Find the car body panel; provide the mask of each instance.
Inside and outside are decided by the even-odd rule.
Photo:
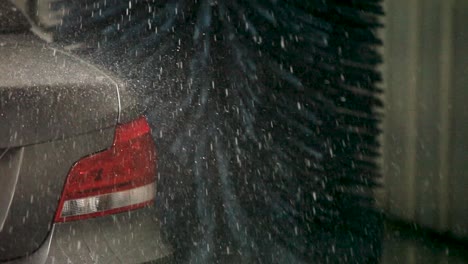
[[[148,207],[148,208],[115,215],[67,223],[56,224],[47,263],[120,263],[124,264],[133,263],[144,263],[164,258],[171,254],[172,250],[162,241],[160,233],[160,224],[157,219],[154,207]]]
[[[0,181],[1,190],[0,195],[0,233],[3,228],[9,209],[11,205],[13,196],[15,192],[24,152],[24,148],[19,148],[15,149],[8,149],[0,150],[0,174],[1,172]]]
[[[50,47],[33,37],[25,35],[0,35],[0,59],[0,124],[0,148],[9,148],[39,143],[73,136],[109,127],[114,127],[118,120],[119,108],[120,103],[118,85],[114,80],[93,66],[61,51]]]
[[[22,164],[20,168],[15,192],[3,228],[0,232],[0,260],[11,259],[32,253],[44,242],[53,224],[54,217],[67,175],[74,163],[83,157],[111,147],[113,139],[114,129],[110,128],[70,138],[22,147],[23,151]],[[0,186],[0,191],[6,191],[4,186]],[[2,172],[2,177],[11,177]],[[3,158],[0,162],[4,162]]]
[[[38,264],[81,263],[123,263],[121,264],[154,262],[161,263],[172,263],[172,249],[161,240],[160,224],[156,217],[156,213],[153,205],[143,209],[81,221],[77,221],[55,224],[49,233],[47,238],[37,251],[28,256],[6,262],[6,264],[16,264],[33,263]]]

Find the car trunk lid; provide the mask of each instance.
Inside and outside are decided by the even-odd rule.
[[[103,128],[114,126],[117,121],[119,108],[119,101],[116,83],[96,68],[59,50],[51,48],[31,36],[9,35],[0,35],[0,99],[0,148],[8,148],[27,145],[49,141],[81,134]]]

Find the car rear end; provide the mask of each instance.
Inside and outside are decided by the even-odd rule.
[[[49,46],[27,32],[7,32],[0,35],[0,263],[140,263],[168,257],[170,250],[160,240],[159,225],[152,205],[155,195],[157,169],[156,164],[156,150],[147,121],[142,115],[143,109],[139,107],[137,95],[125,87],[122,82],[93,66],[58,49]]]

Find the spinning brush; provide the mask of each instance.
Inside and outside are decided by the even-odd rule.
[[[75,0],[54,3],[51,8],[65,8],[65,17],[55,31],[57,43],[78,47],[74,52],[115,73],[141,92],[146,104],[158,146],[160,175],[157,204],[159,208],[165,236],[181,254],[181,259],[195,263],[215,262],[225,255],[234,254],[242,262],[283,263],[363,263],[376,262],[380,254],[381,219],[374,206],[373,190],[380,176],[375,161],[379,151],[378,134],[379,117],[374,109],[381,106],[376,85],[381,79],[375,67],[382,61],[375,49],[381,42],[376,35],[382,10],[379,0],[171,0],[167,1],[149,0]]]

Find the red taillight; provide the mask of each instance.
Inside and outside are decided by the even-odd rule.
[[[81,159],[74,165],[68,175],[55,218],[55,222],[61,222],[111,214],[145,206],[153,201],[155,196],[156,155],[154,143],[150,132],[150,128],[145,118],[141,117],[135,121],[117,126],[113,146],[107,150]]]

